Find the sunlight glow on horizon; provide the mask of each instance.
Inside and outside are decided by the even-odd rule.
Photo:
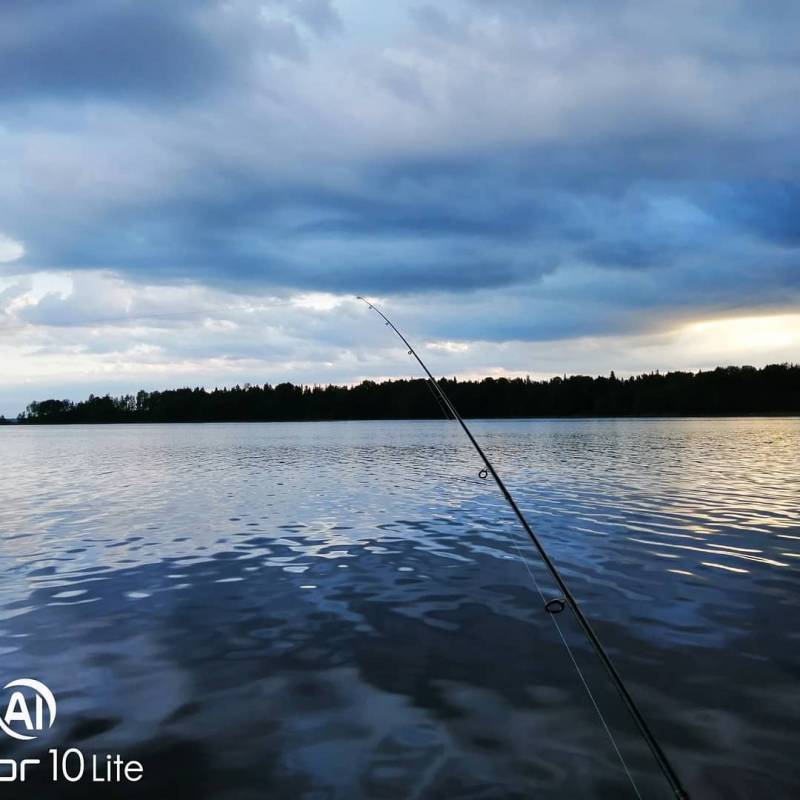
[[[708,320],[691,323],[684,328],[684,334],[693,338],[698,345],[711,349],[723,349],[736,351],[745,357],[750,354],[779,349],[794,348],[800,353],[800,314],[781,314],[777,315],[754,316]]]

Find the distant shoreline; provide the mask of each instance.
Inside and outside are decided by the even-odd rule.
[[[295,424],[369,422],[444,422],[453,421],[442,416],[438,417],[382,417],[327,419],[273,419],[187,420],[62,421],[20,422],[16,420],[6,420],[0,423],[0,427],[51,427],[58,426],[67,427],[84,426],[197,425],[262,424]],[[464,417],[475,422],[557,420],[685,420],[719,419],[800,418],[800,412],[763,412],[765,413],[711,414],[677,414],[599,415],[496,416]]]
[[[800,365],[780,364],[762,367],[719,367],[711,371],[652,373],[618,379],[612,371],[609,376],[564,376],[538,382],[529,378],[492,378],[470,381],[442,378],[437,382],[465,419],[605,418],[788,416],[800,415]],[[84,401],[53,399],[32,402],[15,422],[22,424],[72,424],[230,422],[274,422],[438,419],[446,415],[433,386],[423,379],[399,379],[380,382],[366,381],[356,385],[307,386],[288,383],[238,386],[213,390],[197,387],[112,396],[90,396]]]

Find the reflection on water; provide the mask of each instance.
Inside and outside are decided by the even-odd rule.
[[[240,798],[413,798],[634,797],[606,736],[521,562],[514,542],[531,554],[494,487],[476,476],[480,466],[455,427],[445,422],[352,423],[8,428],[0,430],[0,571],[0,679],[35,676],[55,690],[59,720],[42,743],[0,742],[0,757],[22,757],[54,746],[118,752],[145,764],[145,781],[113,796]],[[564,573],[691,791],[704,797],[795,797],[798,792],[800,636],[800,421],[793,419],[705,420],[560,420],[475,422],[474,427]],[[670,796],[576,627],[564,614],[563,626],[644,797]],[[83,797],[85,788],[50,784],[30,787],[31,797]],[[530,566],[546,587],[547,576],[531,555]]]

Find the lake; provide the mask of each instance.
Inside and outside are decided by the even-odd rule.
[[[120,755],[143,764],[142,782],[114,788],[113,797],[273,798],[636,798],[608,735],[530,578],[536,577],[546,597],[558,594],[493,483],[477,476],[481,465],[455,422],[411,422],[9,427],[0,429],[0,645],[2,682],[33,676],[48,685],[58,700],[57,720],[42,739],[25,743],[0,734],[0,758],[42,757],[49,747]],[[665,750],[694,798],[798,797],[800,785],[800,419],[746,419],[585,419],[477,421],[470,423],[583,607]],[[557,619],[642,797],[672,796],[568,610]],[[103,787],[48,782],[37,772],[13,797],[106,797]]]

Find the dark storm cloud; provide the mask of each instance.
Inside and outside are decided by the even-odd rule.
[[[28,255],[4,271],[108,269],[142,284],[196,283],[233,291],[286,290],[454,295],[505,292],[505,313],[492,301],[462,328],[447,324],[448,333],[497,338],[543,338],[640,325],[647,314],[792,302],[800,288],[800,165],[796,145],[800,67],[796,46],[800,20],[795,4],[677,3],[444,2],[414,8],[400,44],[386,43],[368,26],[355,35],[328,0],[147,3],[119,0],[104,3],[13,1],[0,5],[0,92],[8,110],[8,155],[0,232],[23,241]],[[355,16],[385,13],[367,4]],[[35,311],[43,320],[53,302]]]
[[[714,187],[706,203],[709,211],[734,228],[738,227],[768,242],[788,248],[800,248],[800,184],[786,181],[755,181],[742,184],[731,184]]]
[[[305,50],[296,26],[300,22],[321,36],[341,29],[341,21],[327,0],[274,0],[263,5],[265,10],[285,9],[287,19],[258,19],[259,4],[238,4],[252,9],[249,27],[235,5],[212,0],[171,0],[165,4],[123,0],[4,0],[0,7],[0,99],[21,101],[39,98],[68,98],[102,97],[114,101],[177,101],[203,95],[241,78],[250,56],[257,52],[293,59],[305,58]]]
[[[39,96],[66,96],[103,95],[119,101],[129,97],[175,97],[195,93],[212,82],[223,80],[233,67],[219,43],[202,30],[198,14],[205,4],[191,0],[154,4],[113,0],[101,3],[32,0],[28,2],[4,2],[0,7],[0,22],[3,32],[0,54],[0,91],[5,99],[30,99]]]
[[[516,158],[486,156],[469,161],[393,163],[363,170],[346,191],[289,182],[261,182],[241,173],[203,177],[203,168],[174,197],[156,204],[114,206],[84,222],[79,236],[55,224],[34,238],[29,258],[45,264],[59,262],[77,269],[110,268],[133,279],[151,283],[187,281],[245,292],[267,287],[352,293],[467,292],[488,288],[533,286],[562,267],[582,266],[608,272],[647,272],[648,292],[637,294],[633,286],[610,282],[610,305],[702,307],[711,297],[728,304],[746,292],[750,303],[798,289],[796,194],[779,184],[732,183],[710,187],[704,182],[637,181],[630,175],[609,177],[596,165],[594,184],[585,172],[576,185],[562,184],[545,167],[538,178],[530,168],[531,151],[527,149]],[[559,324],[547,331],[543,317],[484,328],[488,338],[525,330],[532,337],[537,328],[546,336],[573,333],[597,322],[590,315],[568,324],[562,307]],[[597,287],[586,298],[580,280],[559,286],[564,300],[599,300]]]

